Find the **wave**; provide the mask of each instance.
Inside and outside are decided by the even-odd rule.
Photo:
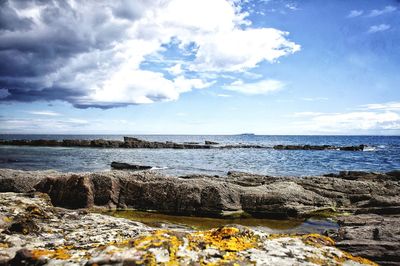
[[[372,152],[370,151],[375,151],[378,149],[376,147],[372,146],[367,146],[363,148],[363,151]]]
[[[161,170],[170,169],[168,167],[152,167],[151,170]]]

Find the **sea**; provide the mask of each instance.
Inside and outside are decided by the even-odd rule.
[[[6,168],[26,170],[55,170],[65,172],[110,171],[111,161],[152,166],[154,171],[158,171],[168,175],[184,175],[195,174],[224,175],[229,171],[237,171],[277,176],[302,176],[319,175],[347,170],[385,172],[400,169],[400,136],[283,136],[243,134],[241,135],[124,135],[151,141],[171,141],[179,143],[190,142],[197,142],[202,143],[206,140],[217,142],[221,144],[255,144],[265,146],[263,149],[242,148],[228,149],[181,150],[177,149],[135,149],[113,148],[53,147],[0,146],[0,168]],[[68,139],[96,139],[123,140],[123,135],[18,135],[0,134],[0,139],[53,139],[57,140]],[[326,150],[322,151],[308,150],[275,150],[270,148],[277,144],[289,145],[324,145],[349,146],[364,144],[369,146],[363,151],[348,151]]]

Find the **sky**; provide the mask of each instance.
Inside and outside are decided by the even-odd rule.
[[[242,133],[296,135],[400,135],[400,1],[392,0],[198,0],[155,0],[87,1],[1,0],[0,5],[0,134],[238,134]]]

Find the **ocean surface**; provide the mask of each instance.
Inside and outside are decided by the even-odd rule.
[[[114,161],[153,166],[156,171],[171,175],[199,174],[223,175],[230,171],[240,171],[278,176],[298,176],[317,175],[347,170],[386,171],[400,169],[400,136],[283,136],[241,135],[209,135],[205,136],[185,135],[128,135],[130,136],[152,141],[195,142],[213,141],[223,144],[236,144],[240,143],[264,145],[266,149],[226,149],[192,150],[156,149],[129,149],[45,147],[0,146],[0,168],[7,168],[29,170],[39,170],[52,169],[66,172],[97,171],[110,170],[110,163]],[[327,145],[347,146],[365,144],[369,146],[366,150],[359,152],[328,150],[330,151],[297,151],[275,150],[268,148],[278,144],[311,145]],[[0,139],[101,139],[123,140],[123,135],[0,135]]]

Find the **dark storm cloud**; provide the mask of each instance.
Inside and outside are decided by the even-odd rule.
[[[12,31],[17,30],[25,30],[29,29],[32,24],[32,20],[27,18],[23,18],[19,17],[17,13],[14,9],[10,8],[8,1],[4,0],[0,1],[0,30],[8,30]]]
[[[73,91],[68,89],[58,88],[45,88],[40,90],[32,89],[17,88],[12,90],[12,94],[11,94],[2,100],[9,101],[14,101],[29,102],[41,100],[46,100],[50,101],[55,100],[64,100],[68,101],[73,102],[80,97],[84,96],[84,93],[77,91]]]
[[[40,100],[64,100],[70,102],[78,107],[89,107],[89,103],[81,103],[81,97],[88,93],[77,85],[70,84],[66,86],[60,85],[53,81],[47,84],[56,75],[59,81],[64,81],[75,75],[97,67],[96,62],[90,62],[90,66],[85,62],[80,62],[76,59],[82,54],[94,51],[105,51],[114,45],[113,41],[124,39],[129,21],[140,17],[140,10],[138,4],[131,3],[124,7],[124,2],[109,6],[109,2],[94,1],[73,7],[66,1],[14,1],[0,0],[0,89],[6,89],[10,95],[4,98],[0,98],[1,101],[21,101],[26,102]],[[74,72],[64,71],[61,77],[59,71],[70,64],[72,60],[77,60],[74,64]],[[117,23],[112,22],[114,16],[121,17],[126,21]]]

